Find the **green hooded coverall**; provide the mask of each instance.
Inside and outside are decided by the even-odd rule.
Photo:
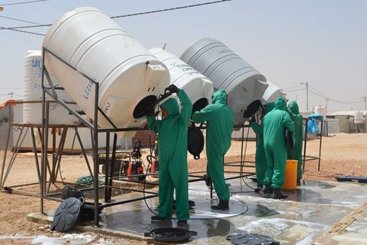
[[[230,195],[228,187],[225,182],[224,173],[224,156],[230,147],[234,121],[234,113],[231,108],[227,106],[227,93],[223,90],[218,90],[212,94],[212,103],[201,110],[194,113],[192,117],[192,120],[197,123],[207,122],[206,135],[207,168],[207,174],[211,179],[218,197],[222,201],[227,201],[230,199]]]
[[[264,147],[267,160],[267,167],[265,175],[264,183],[266,186],[270,186],[276,189],[280,189],[284,183],[285,173],[285,169],[287,157],[287,149],[285,139],[285,129],[289,129],[289,132],[294,132],[294,127],[293,122],[287,109],[286,103],[285,99],[280,97],[275,102],[274,109],[267,114],[264,118]]]
[[[262,189],[264,180],[267,166],[267,162],[266,158],[265,153],[263,138],[263,118],[262,120],[259,124],[255,121],[254,121],[250,123],[250,127],[252,128],[256,135],[256,146],[255,161],[256,177],[257,185],[258,189]],[[269,103],[265,105],[265,114],[266,114],[273,109],[274,105],[274,103]]]
[[[297,176],[297,181],[299,182],[302,178],[302,155],[303,133],[303,118],[299,111],[299,109],[298,105],[296,101],[292,101],[288,103],[288,108],[291,113],[291,116],[293,120],[294,124],[294,143],[293,150],[290,156],[292,160],[293,159],[298,161]]]
[[[188,180],[187,151],[187,139],[189,123],[192,110],[192,104],[186,93],[181,89],[177,94],[181,104],[181,113],[176,99],[170,98],[161,104],[161,108],[166,109],[169,113],[167,117],[161,120],[156,120],[154,116],[147,116],[148,128],[159,133],[159,192],[159,196],[158,215],[163,219],[170,219],[172,216],[173,199],[174,189],[176,192],[176,212],[178,220],[189,220]]]

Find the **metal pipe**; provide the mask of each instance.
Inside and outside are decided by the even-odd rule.
[[[105,169],[105,192],[104,194],[105,198],[105,202],[110,202],[111,200],[108,194],[109,193],[108,190],[110,174],[111,170],[110,169],[109,158],[110,138],[110,134],[111,133],[107,132],[106,137],[106,149],[104,165]]]
[[[44,63],[45,65],[45,48],[43,48],[42,51],[42,75],[41,79],[42,95],[42,137],[43,139],[41,143],[42,152],[41,165],[41,172],[40,193],[40,212],[44,214],[44,199],[43,201],[44,186],[43,184],[45,176],[44,177],[45,171],[45,163],[47,159],[47,146],[45,146],[44,136],[45,134],[45,115],[46,107],[45,102],[46,98],[44,88],[44,81],[45,71],[46,69]]]
[[[99,84],[95,82],[95,95],[94,108],[93,129],[94,146],[95,146],[93,150],[94,160],[94,185],[95,189],[94,198],[94,208],[95,206],[94,215],[94,225],[98,227],[99,225],[99,211],[98,213],[99,207],[99,197],[98,188],[99,184],[98,179],[98,172],[99,168],[98,161],[99,163],[98,148],[98,111],[99,91]]]
[[[31,127],[31,137],[32,143],[34,154],[35,159],[36,163],[36,167],[39,183],[37,184],[41,183],[41,173],[40,166],[39,164],[37,151],[35,138],[34,133],[34,129],[35,128]]]
[[[303,174],[305,171],[306,155],[307,141],[307,137],[308,129],[307,124],[308,126],[308,117],[306,120],[304,134],[304,142],[303,157]]]
[[[26,133],[23,134],[23,132],[24,128],[22,127],[18,138],[14,148],[15,148],[9,162],[6,173],[5,174],[3,181],[3,185],[4,185],[7,179],[9,174],[10,174],[11,169],[15,161],[16,157],[19,152],[20,147],[19,147],[23,142],[25,138],[27,131],[28,133],[28,129],[27,127]]]
[[[89,161],[87,156],[85,152],[85,148],[84,147],[79,133],[77,128],[75,128],[75,134],[77,137],[81,150],[82,153],[85,160],[87,164],[88,169],[91,177],[93,177],[92,169],[91,169]]]
[[[320,137],[319,150],[318,165],[318,171],[320,171],[321,157],[321,152],[322,140],[323,134],[324,122],[325,121],[321,120],[321,128]]]
[[[117,138],[117,134],[115,132],[113,142],[113,148],[111,160],[110,175],[110,177],[108,185],[108,197],[111,202],[112,188],[111,190],[113,179],[113,174],[115,161],[116,151]]]
[[[8,148],[10,139],[11,131],[11,124],[13,119],[12,118],[11,106],[9,106],[9,125],[7,138],[5,147],[4,152],[3,162],[2,167],[1,174],[0,185],[0,189],[2,189],[5,181],[3,182],[5,166],[7,153]]]

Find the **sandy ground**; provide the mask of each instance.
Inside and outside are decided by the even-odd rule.
[[[359,133],[361,134],[338,134],[331,136],[322,138],[322,144],[320,170],[318,172],[318,160],[310,160],[306,161],[304,179],[309,180],[313,179],[324,180],[335,180],[335,176],[340,175],[344,175],[367,176],[367,134]],[[17,240],[14,236],[29,237],[39,236],[58,237],[64,236],[64,234],[56,232],[51,232],[48,225],[31,222],[26,219],[27,214],[40,211],[40,197],[11,194],[0,192],[0,244],[6,244],[10,242],[13,244],[23,244],[25,240]],[[32,153],[21,153],[17,157],[7,179],[5,186],[11,186],[38,182],[37,177],[34,158]],[[74,183],[79,177],[88,175],[88,169],[83,158],[78,155],[68,156],[63,156],[61,171],[58,178],[62,177],[65,182]],[[240,141],[233,141],[231,148],[226,157],[226,161],[238,161],[242,146],[246,150],[245,161],[253,161],[255,150],[255,141],[250,141],[246,142],[242,145]],[[110,244],[114,243],[125,244],[139,244],[139,241],[133,241],[123,238],[111,237],[99,234],[88,234],[84,233],[86,236],[90,235],[91,239],[86,242],[88,244]],[[199,161],[194,160],[189,156],[189,166],[190,172],[205,170],[205,153],[202,153]],[[315,139],[307,141],[307,156],[319,156],[320,139]],[[60,204],[52,201],[46,201],[45,210],[50,209],[54,209]],[[28,187],[15,188],[18,190],[24,190],[29,193]],[[31,190],[39,190],[36,184]],[[253,168],[246,168],[246,171],[253,171]],[[3,153],[1,152],[1,162],[3,159]],[[6,163],[11,158],[8,155]],[[240,170],[237,167],[231,169]],[[9,240],[4,239],[9,236]]]

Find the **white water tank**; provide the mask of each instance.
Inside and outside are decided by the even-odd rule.
[[[70,67],[47,51],[45,55],[45,66],[63,86],[70,95],[91,119],[94,115],[95,87],[93,81],[99,84],[99,95],[98,106],[118,128],[141,127],[145,120],[143,112],[148,104],[153,103],[169,84],[169,74],[165,65],[152,55],[128,33],[98,9],[87,7],[81,7],[66,13],[51,26],[43,42],[43,47],[53,53],[67,63]],[[100,113],[98,123],[101,128],[112,128],[111,124]],[[135,132],[121,133],[120,136],[131,137]]]
[[[199,110],[203,108],[211,102],[211,98],[213,91],[213,83],[209,79],[187,64],[169,52],[160,48],[154,48],[149,50],[153,55],[166,65],[169,71],[171,80],[170,79],[170,83],[175,85],[179,88],[184,90],[187,94],[191,101],[193,105],[193,112]]]
[[[28,52],[25,58],[25,75],[24,79],[23,110],[23,123],[30,124],[42,124],[42,63],[42,56],[40,50],[32,50]],[[49,113],[49,124],[72,124],[77,122],[77,118],[72,115],[64,108],[60,105],[56,103],[50,103]],[[57,93],[60,99],[65,102],[69,102],[73,103],[73,101],[66,91],[62,90],[57,90]],[[49,101],[54,100],[46,94],[46,100]],[[76,105],[70,104],[70,108],[77,109]],[[56,83],[56,87],[58,87],[57,82]]]
[[[286,96],[286,93],[280,88],[274,84],[269,82],[268,81],[268,86],[264,93],[262,98],[262,102],[264,105],[270,103],[275,102],[276,99],[280,97],[284,98],[285,100]]]
[[[228,105],[232,108],[235,113],[235,125],[242,124],[245,120],[243,115],[246,110],[253,110],[254,114],[257,110],[259,108],[252,105],[261,105],[261,99],[268,85],[266,82],[266,78],[226,46],[222,43],[212,38],[204,38],[190,45],[183,53],[180,58],[194,68],[210,79],[213,83],[215,89],[225,89],[228,95]]]

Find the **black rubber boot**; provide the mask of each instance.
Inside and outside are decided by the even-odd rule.
[[[266,184],[263,192],[265,194],[272,194],[273,192],[273,188],[267,185]]]
[[[274,191],[274,199],[284,199],[288,198],[288,195],[286,195],[282,194],[280,188],[275,188]]]
[[[210,177],[206,175],[203,176],[203,177],[206,184],[206,186],[210,188],[212,184],[212,182],[211,177]]]
[[[155,216],[151,216],[151,220],[154,221],[160,221],[165,220],[158,215],[153,215]]]
[[[187,226],[188,225],[187,220],[178,220],[177,222],[177,226]]]
[[[212,209],[217,210],[229,210],[229,201],[224,201],[220,200],[218,204],[219,205],[215,205],[211,206]]]
[[[263,186],[259,187],[258,187],[255,189],[253,190],[257,193],[261,193],[260,192],[263,188]]]

